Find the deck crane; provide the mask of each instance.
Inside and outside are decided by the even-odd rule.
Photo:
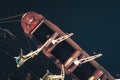
[[[65,75],[64,66],[62,64],[61,74],[59,75],[55,75],[51,73],[47,70],[47,73],[41,78],[39,79],[42,80],[64,80]]]
[[[22,65],[29,59],[34,57],[34,56],[39,54],[39,53],[45,46],[50,44],[51,42],[54,46],[54,44],[57,44],[67,39],[73,35],[73,33],[69,33],[71,34],[67,34],[56,39],[55,39],[51,37],[39,48],[37,50],[29,52],[27,55],[23,55],[22,49],[20,55],[18,57],[14,57],[16,61],[18,69],[21,65]]]
[[[83,58],[79,60],[78,59],[77,57],[76,60],[75,59],[74,64],[78,66],[79,65],[90,61],[102,56],[102,54],[96,54],[98,55],[91,56],[84,58]]]

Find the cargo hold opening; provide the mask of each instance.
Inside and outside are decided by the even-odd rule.
[[[88,62],[88,63],[83,64],[77,67],[73,72],[73,74],[74,74],[81,80],[88,80],[90,78],[88,77],[92,77],[91,76],[94,72],[94,71],[97,69],[93,66]]]
[[[46,24],[42,23],[39,27],[33,34],[34,37],[42,43],[45,43],[54,32],[48,27],[47,28]]]
[[[57,59],[60,59],[61,63],[66,63],[64,62],[68,60],[68,59],[75,50],[68,42],[64,41],[62,42],[55,47],[51,52]]]

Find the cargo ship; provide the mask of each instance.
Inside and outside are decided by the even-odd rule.
[[[21,48],[21,52],[18,56],[14,56],[14,61],[16,62],[17,70],[21,70],[22,68],[26,68],[25,70],[23,69],[23,72],[26,72],[26,69],[27,69],[28,72],[26,78],[18,78],[21,77],[26,77],[24,76],[19,76],[19,77],[14,79],[12,78],[7,78],[10,80],[19,80],[23,79],[28,80],[115,80],[115,78],[103,67],[94,59],[96,59],[102,56],[102,54],[89,55],[89,53],[88,53],[83,49],[72,39],[73,35],[76,35],[73,33],[66,33],[62,30],[56,25],[54,23],[47,19],[42,15],[38,13],[33,11],[30,11],[23,14],[20,21],[21,21],[21,27],[23,31],[23,32],[26,36],[28,38],[34,43],[34,50],[32,50],[26,53]],[[21,67],[25,65],[25,66],[29,66],[29,70],[25,67]],[[20,74],[16,74],[15,76],[19,75]],[[26,75],[26,73],[24,73],[22,74]],[[33,77],[29,76],[32,75]],[[37,76],[35,75],[36,73],[37,75]]]
[[[69,79],[65,78],[65,80],[115,80],[115,78],[103,67],[97,62],[96,63],[95,59],[94,59],[86,61],[86,60],[86,58],[92,57],[83,49],[71,38],[70,37],[65,39],[61,42],[59,44],[57,43],[54,44],[50,43],[44,46],[43,47],[41,50],[46,57],[47,58],[51,59],[56,66],[61,69],[62,69],[61,65],[65,66],[64,67],[65,72],[65,76],[63,77],[69,76],[67,77],[71,77]],[[55,39],[59,38],[68,34],[67,32],[67,34],[64,32],[56,25],[44,17],[44,16],[33,11],[31,11],[24,14],[21,19],[21,25],[24,32],[28,37],[36,43],[36,46],[38,49],[42,47],[43,44],[47,42],[50,38]],[[81,60],[81,59],[85,59],[84,61],[82,62],[87,61],[83,64],[77,65],[76,66],[75,61],[76,59]],[[48,79],[51,80],[60,80],[58,79]],[[40,62],[39,64],[41,64]]]

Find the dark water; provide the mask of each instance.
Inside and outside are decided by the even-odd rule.
[[[120,42],[120,27],[119,29],[120,23],[119,24],[120,18],[120,7],[119,2],[115,1],[103,1],[105,0],[99,1],[81,1],[77,0],[72,1],[72,0],[61,1],[51,0],[53,1],[47,0],[38,0],[36,1],[14,1],[16,2],[8,1],[2,1],[0,4],[0,8],[1,12],[0,14],[0,18],[8,17],[14,15],[27,12],[28,11],[35,11],[42,14],[43,15],[48,19],[57,25],[65,32],[70,33],[68,32],[72,32],[75,34],[72,38],[85,50],[91,55],[95,52],[99,52],[103,53],[103,57],[102,57],[96,60],[111,73],[115,78],[119,78],[120,70],[119,55],[120,57],[120,46],[119,48]],[[17,38],[18,39],[9,37],[5,38],[4,39],[5,35],[0,32],[0,48],[4,49],[12,54],[17,56],[19,52],[19,48],[22,47],[27,53],[30,50],[27,44],[25,35],[24,34],[20,25],[20,21],[15,23],[0,23],[0,28],[4,28],[10,30]],[[16,72],[18,71],[22,71],[22,69],[18,70],[15,66],[8,66],[11,64],[15,64],[14,60],[10,56],[12,55],[6,56],[9,54],[2,54],[5,52],[1,51],[0,52],[0,70],[1,75],[7,75],[13,71],[15,68]],[[20,17],[12,19],[13,20],[20,19]],[[4,62],[8,62],[6,64],[2,63]],[[5,47],[6,44],[8,48]],[[23,70],[23,74],[24,72],[26,70]]]

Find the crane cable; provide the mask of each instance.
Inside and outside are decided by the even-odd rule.
[[[10,19],[18,17],[23,15],[25,13],[21,13],[23,14],[20,14],[8,17],[0,19],[0,23],[6,23],[17,22],[21,20],[8,20]],[[9,21],[6,21],[7,20]]]
[[[20,14],[8,17],[0,19],[0,21],[2,21],[10,19],[21,16],[25,13],[21,13],[23,14]]]
[[[22,14],[14,15],[14,16],[6,17],[6,18],[2,18],[2,19],[0,19],[0,23],[13,23],[13,22],[19,22],[20,20],[9,20],[9,19],[16,18],[16,17],[22,16],[24,13],[21,13]],[[29,48],[29,50],[33,50],[31,49],[29,40],[27,39],[27,36],[24,34],[27,42],[28,48]],[[8,20],[8,21],[7,21]]]
[[[21,20],[12,20],[8,21],[4,21],[0,22],[1,23],[10,23],[15,22],[19,22]]]

